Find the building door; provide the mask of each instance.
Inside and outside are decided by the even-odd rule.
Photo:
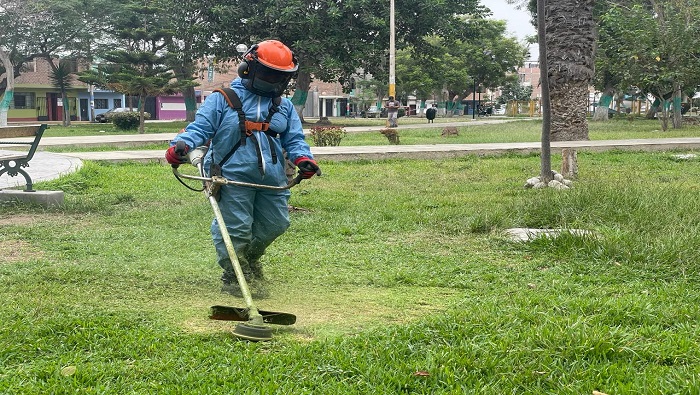
[[[89,108],[88,103],[88,99],[82,99],[81,97],[80,102],[80,120],[83,121],[89,120],[88,110]]]
[[[320,99],[320,117],[333,117],[334,115],[334,99]]]
[[[350,109],[348,103],[348,99],[344,98],[340,98],[342,99],[338,99],[339,110],[340,112],[339,116],[348,116],[350,111]]]
[[[62,115],[60,110],[58,106],[58,95],[55,93],[47,93],[47,103],[48,121],[58,121],[62,120]]]

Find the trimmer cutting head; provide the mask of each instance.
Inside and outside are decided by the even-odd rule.
[[[233,331],[233,335],[239,338],[244,339],[250,341],[268,341],[272,339],[272,331],[269,327],[251,324],[249,323],[241,323],[236,326]]]

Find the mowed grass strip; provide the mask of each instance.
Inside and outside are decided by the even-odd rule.
[[[293,189],[291,205],[304,209],[292,213],[292,228],[269,249],[264,261],[273,296],[257,302],[260,308],[295,313],[300,321],[292,327],[274,327],[274,340],[267,343],[241,343],[230,334],[233,324],[207,320],[207,307],[216,304],[243,306],[243,301],[219,293],[219,275],[209,234],[212,211],[202,195],[182,188],[165,165],[87,163],[79,172],[36,185],[38,189],[58,189],[66,191],[66,206],[51,210],[12,204],[0,206],[0,251],[22,251],[0,264],[0,393],[265,393],[335,394],[398,393],[559,393],[698,393],[700,368],[698,294],[700,161],[675,159],[672,153],[579,153],[580,175],[572,191],[526,190],[523,182],[539,172],[537,155],[471,156],[453,159],[322,162],[324,176],[306,181]],[[502,232],[509,227],[571,228],[592,230],[593,236],[570,236],[523,243],[509,241]]]

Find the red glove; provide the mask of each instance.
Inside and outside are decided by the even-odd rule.
[[[182,142],[178,142],[178,144],[172,146],[166,151],[165,156],[166,161],[174,167],[178,167],[179,165],[187,162],[187,153],[189,150],[188,146]]]
[[[316,175],[320,175],[321,171],[317,163],[312,159],[305,157],[300,157],[295,160],[294,163],[298,168],[301,175],[303,179],[308,179]]]

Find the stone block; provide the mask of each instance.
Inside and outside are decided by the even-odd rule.
[[[27,192],[23,190],[7,190],[0,190],[0,202],[17,201],[39,205],[44,207],[61,206],[64,204],[64,191],[50,191],[36,190],[32,192]]]

